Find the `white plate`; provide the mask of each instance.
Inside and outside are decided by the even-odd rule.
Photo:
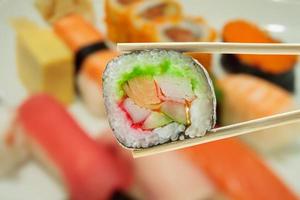
[[[300,0],[200,0],[182,0],[185,12],[194,15],[204,16],[212,26],[220,30],[225,22],[231,19],[240,18],[248,19],[257,23],[269,31],[275,36],[287,42],[300,42]],[[27,95],[17,76],[15,60],[15,54],[14,33],[9,24],[9,19],[18,16],[25,16],[43,24],[43,21],[33,6],[32,0],[0,0],[0,86],[0,96],[4,97],[6,104],[10,106],[17,106]],[[50,178],[34,163],[30,163],[23,167],[16,176],[5,178],[0,180],[0,199],[11,200],[29,199],[33,200],[44,199],[55,200],[66,199],[66,195],[59,186]],[[273,168],[293,190],[300,194],[300,175],[299,171],[300,167],[300,151],[294,153],[284,154],[280,157],[267,156],[266,158]],[[80,102],[76,102],[71,108],[73,114],[87,130],[96,135],[102,128],[107,126],[106,122],[101,121],[90,116]],[[100,0],[95,0],[94,3],[97,15],[97,27],[104,31],[103,14],[103,2]],[[299,67],[297,67],[297,88],[299,88]],[[215,59],[215,65],[218,65],[218,59]],[[0,123],[0,130],[2,125]]]

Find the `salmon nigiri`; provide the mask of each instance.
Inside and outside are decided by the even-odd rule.
[[[272,171],[261,159],[258,155],[238,139],[234,138],[204,144],[181,151],[192,160],[194,164],[203,170],[218,188],[222,190],[230,199],[241,200],[264,200],[268,199],[277,200],[296,200],[298,198]]]
[[[250,120],[275,114],[291,110],[296,107],[292,96],[286,91],[278,86],[257,77],[252,76],[250,75],[240,74],[238,75],[229,75],[222,78],[218,82],[223,95],[223,100],[220,105],[221,113],[221,123],[224,125]],[[291,144],[296,135],[297,137],[299,124],[287,125],[243,136],[243,137],[262,150],[269,151],[277,150],[290,144]]]
[[[85,104],[90,111],[97,116],[104,116],[105,113],[103,105],[102,92],[102,74],[108,61],[117,56],[118,54],[116,51],[108,50],[104,42],[104,37],[102,33],[95,27],[81,16],[76,14],[72,14],[64,17],[54,23],[54,30],[66,43],[73,51],[76,55],[76,63],[75,61],[76,68],[79,73],[77,80],[77,84],[81,95]]]
[[[246,73],[254,75],[263,78],[276,84],[293,93],[295,89],[295,76],[294,67],[297,61],[297,56],[293,55],[260,55],[238,54],[227,54],[222,56],[221,62],[225,70],[232,73]],[[222,35],[224,42],[257,43],[280,43],[281,41],[273,38],[269,33],[265,31],[255,24],[251,22],[244,20],[234,20],[229,22],[223,27]]]

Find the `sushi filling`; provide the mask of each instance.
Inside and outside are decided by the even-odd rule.
[[[140,16],[145,19],[147,20],[151,20],[155,19],[159,17],[175,15],[173,14],[176,13],[177,9],[175,8],[174,8],[173,4],[167,3],[158,3],[160,4],[155,4],[150,7],[147,8],[140,13]]]
[[[125,113],[133,128],[136,128],[144,130],[151,130],[162,127],[174,122],[184,126],[185,128],[189,126],[191,122],[190,115],[190,107],[195,97],[195,96],[191,79],[180,75],[174,76],[175,72],[162,72],[168,69],[153,71],[151,67],[147,69],[138,72],[134,70],[130,73],[123,76],[123,80],[120,81],[121,90],[123,95],[119,104],[121,110]]]
[[[173,24],[168,24],[162,25],[160,29],[160,33],[162,38],[167,41],[180,42],[206,41],[210,39],[213,35],[214,34],[211,28],[207,26],[204,22],[201,21],[201,19],[194,19],[196,20],[190,19],[184,19],[182,22]]]
[[[179,27],[173,26],[175,27],[171,27],[165,30],[165,34],[171,41],[178,42],[190,42],[197,41],[197,37],[198,38],[200,37],[195,36],[195,34],[190,30],[180,27]]]
[[[138,1],[136,0],[118,0],[118,3],[125,6],[128,5],[132,4],[133,3]]]

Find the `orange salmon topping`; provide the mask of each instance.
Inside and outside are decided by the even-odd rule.
[[[278,43],[281,41],[272,38],[267,32],[262,30],[256,25],[243,20],[236,20],[228,23],[224,26],[222,35],[225,42],[230,42],[253,43]],[[258,68],[263,71],[269,73],[274,73],[274,74],[287,72],[289,70],[294,66],[296,61],[297,61],[297,57],[292,55],[259,55],[237,54],[238,57],[242,63]]]

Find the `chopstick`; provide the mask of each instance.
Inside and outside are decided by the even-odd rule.
[[[117,49],[122,52],[128,52],[136,50],[157,49],[175,50],[183,52],[188,52],[211,53],[234,54],[269,54],[292,55],[300,55],[300,43],[236,43],[214,42],[164,42],[160,43],[117,43]]]
[[[261,118],[244,122],[222,127],[213,129],[208,132],[204,136],[190,139],[186,139],[172,142],[151,147],[143,149],[135,149],[132,153],[134,158],[137,158],[156,154],[184,148],[215,141],[223,139],[241,135],[256,131],[258,131],[274,127],[280,126],[297,122],[300,122],[300,109],[298,110],[292,111]]]

